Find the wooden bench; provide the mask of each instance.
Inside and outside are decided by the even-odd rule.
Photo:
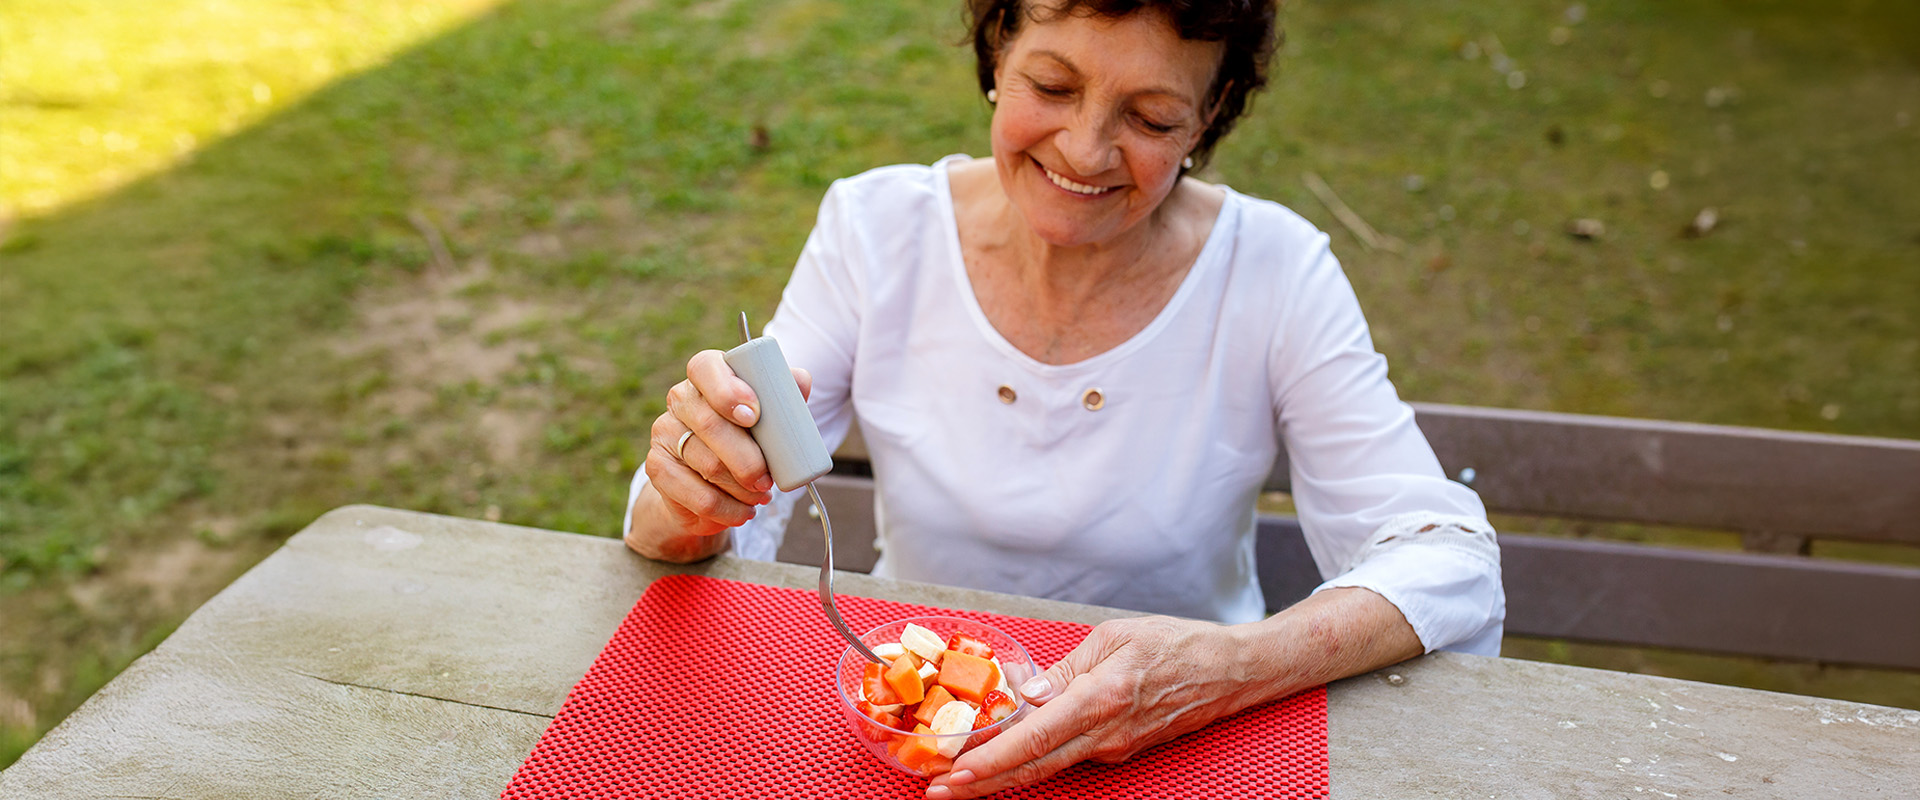
[[[1920,568],[1810,556],[1815,539],[1920,546],[1920,442],[1568,414],[1415,403],[1417,419],[1448,474],[1476,489],[1492,513],[1726,531],[1738,533],[1741,551],[1673,547],[1597,539],[1501,532],[1508,633],[1797,660],[1920,670]],[[820,487],[834,514],[837,567],[868,572],[875,561],[871,470],[856,426]],[[1256,552],[1270,611],[1300,600],[1322,581],[1309,556],[1297,519],[1261,514]],[[778,557],[790,563],[819,564],[822,540],[818,521],[797,509]],[[1289,468],[1284,453],[1268,476],[1267,491],[1289,490]]]

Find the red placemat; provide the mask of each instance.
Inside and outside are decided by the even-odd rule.
[[[812,592],[692,576],[669,576],[652,583],[563,706],[501,797],[505,800],[580,798],[774,798],[807,797],[921,798],[927,781],[908,777],[874,759],[855,738],[839,707],[832,674],[846,643],[832,630]],[[1038,784],[995,795],[1010,798],[1105,797],[1219,798],[1224,797],[1323,798],[1328,794],[1325,688],[1247,710],[1119,765],[1082,763]],[[984,620],[1020,640],[1039,664],[1052,664],[1080,643],[1088,626],[930,607],[841,595],[837,604],[853,630],[864,631],[901,617],[939,614]]]

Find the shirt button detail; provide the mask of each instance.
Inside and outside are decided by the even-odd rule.
[[[1005,385],[1001,385],[998,389],[997,393],[1000,400],[1003,404],[1013,404],[1017,398],[1016,392],[1009,386]]]
[[[1104,407],[1104,396],[1101,390],[1097,388],[1090,388],[1085,391],[1082,398],[1083,406],[1090,411],[1097,411]]]

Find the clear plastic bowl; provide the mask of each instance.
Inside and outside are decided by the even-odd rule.
[[[916,771],[902,764],[894,755],[901,744],[911,740],[936,740],[966,738],[982,733],[996,735],[1025,715],[1030,706],[1016,690],[1006,692],[1016,704],[1016,712],[1008,718],[981,730],[947,735],[918,734],[882,725],[860,712],[855,704],[863,698],[861,686],[867,659],[849,645],[839,660],[834,677],[846,721],[855,738],[875,757],[903,773],[920,777],[932,777],[945,771],[937,763],[927,772]],[[870,648],[887,643],[897,643],[901,633],[909,623],[928,628],[946,640],[956,633],[964,633],[979,639],[993,649],[1009,687],[1017,687],[1040,671],[1024,647],[999,629],[980,621],[946,616],[926,616],[900,619],[880,626],[861,636],[861,641]]]

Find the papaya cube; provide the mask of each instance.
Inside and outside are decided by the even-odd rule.
[[[932,725],[934,717],[941,707],[954,700],[953,695],[944,687],[936,684],[929,690],[913,716],[920,723]]]
[[[924,725],[916,725],[914,731],[917,736],[905,737],[894,755],[903,767],[923,776],[930,776],[944,773],[951,770],[952,759],[942,755],[939,751],[931,729]]]
[[[921,702],[925,695],[925,687],[910,653],[894,660],[884,673],[884,681],[894,692],[899,702],[911,704]]]
[[[954,697],[979,705],[986,694],[996,689],[1000,680],[999,670],[994,661],[955,651],[947,651],[943,656],[937,683],[948,689]]]

